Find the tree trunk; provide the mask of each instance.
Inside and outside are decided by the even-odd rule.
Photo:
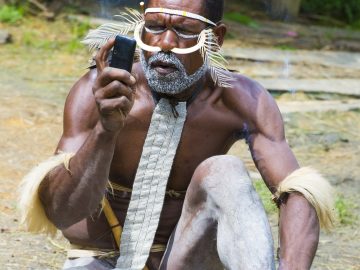
[[[271,0],[271,6],[270,13],[273,18],[284,20],[291,20],[297,17],[299,12],[301,1],[302,0]]]

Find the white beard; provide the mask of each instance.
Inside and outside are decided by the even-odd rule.
[[[188,75],[185,68],[178,58],[172,53],[159,52],[149,58],[148,62],[146,62],[145,57],[143,51],[141,53],[140,61],[149,85],[152,90],[158,93],[166,94],[171,95],[175,95],[180,93],[187,89],[188,89],[201,79],[206,73],[209,68],[205,62],[193,75]],[[151,68],[151,64],[160,60],[175,66],[177,70],[167,75],[161,75],[155,70]]]

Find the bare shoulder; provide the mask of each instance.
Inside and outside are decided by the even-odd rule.
[[[74,149],[68,149],[70,144],[72,148],[77,144],[75,141],[81,141],[83,137],[87,136],[88,132],[96,125],[98,116],[97,114],[95,101],[93,95],[92,88],[97,76],[96,69],[91,69],[77,81],[71,89],[66,99],[64,110],[63,129],[63,134],[59,144],[58,148],[64,151],[69,150],[74,150]],[[69,143],[69,141],[73,141],[74,142]]]
[[[247,123],[249,130],[253,132],[259,132],[264,134],[272,134],[277,137],[283,137],[283,123],[281,115],[277,105],[270,93],[262,86],[257,82],[243,75],[232,73],[234,80],[232,83],[232,88],[225,88],[223,94],[224,100],[229,108],[237,113],[243,122]]]

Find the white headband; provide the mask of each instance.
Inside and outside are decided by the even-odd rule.
[[[176,10],[164,8],[149,8],[145,10],[145,14],[150,13],[164,13],[168,14],[181,16],[190,18],[202,21],[203,22],[216,26],[217,24],[206,18],[200,15],[193,13],[185,11]]]

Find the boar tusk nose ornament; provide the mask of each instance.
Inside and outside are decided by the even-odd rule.
[[[136,41],[138,46],[142,49],[149,52],[158,52],[163,50],[160,47],[156,46],[151,46],[144,43],[141,38],[141,34],[143,30],[145,23],[146,22],[141,22],[135,29],[134,33],[134,37]],[[199,37],[198,42],[195,46],[188,48],[175,48],[171,50],[173,53],[180,54],[189,54],[199,50],[205,45],[206,39],[206,30],[204,30],[200,33]]]

